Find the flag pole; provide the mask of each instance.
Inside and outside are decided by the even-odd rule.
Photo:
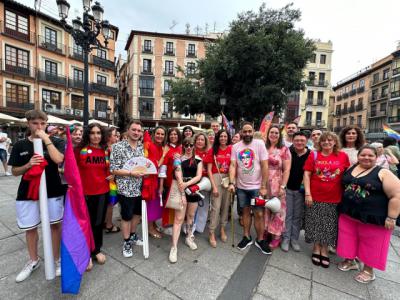
[[[48,200],[47,191],[46,178],[45,171],[43,171],[40,182],[39,195],[40,212],[42,228],[43,244],[44,252],[45,274],[46,280],[53,280],[55,277],[55,267],[54,262],[52,242],[50,224],[48,206]],[[41,139],[37,139],[33,139],[34,149],[34,153],[38,154],[43,156],[43,143]]]
[[[148,259],[149,257],[149,249],[148,230],[148,225],[147,208],[147,204],[145,200],[142,200],[142,227],[143,247],[143,255],[145,259]]]

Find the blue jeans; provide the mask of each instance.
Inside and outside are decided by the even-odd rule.
[[[246,190],[237,188],[237,190],[236,191],[238,204],[241,209],[245,208],[250,206],[250,201],[251,199],[256,197],[259,196],[259,189]],[[264,209],[264,207],[254,207],[251,209]]]

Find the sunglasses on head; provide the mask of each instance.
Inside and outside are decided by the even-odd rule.
[[[186,148],[190,148],[194,147],[194,144],[185,144],[184,147]]]

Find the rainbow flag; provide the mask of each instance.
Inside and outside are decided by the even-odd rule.
[[[94,248],[93,236],[88,211],[84,198],[82,185],[73,149],[70,133],[67,129],[67,143],[64,162],[64,175],[69,187],[66,194],[63,220],[61,246],[61,285],[62,293],[78,294],[80,287],[82,276],[88,265],[91,253]]]
[[[111,205],[115,205],[117,202],[118,201],[117,196],[117,186],[114,180],[111,180],[109,183],[110,192],[109,193],[109,202]]]
[[[270,126],[271,126],[274,115],[274,113],[273,111],[266,114],[266,115],[262,121],[260,125],[260,129],[259,130],[262,134],[264,138],[267,136],[267,132],[268,132]]]
[[[287,128],[288,124],[286,123],[285,122],[284,126],[281,131],[282,139],[285,139],[287,136]]]
[[[388,136],[397,139],[395,140],[400,140],[400,134],[396,131],[394,130],[386,124],[381,125],[383,126],[383,130]]]

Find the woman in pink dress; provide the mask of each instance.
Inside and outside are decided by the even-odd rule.
[[[281,200],[281,208],[279,212],[274,214],[270,210],[266,209],[265,214],[265,235],[271,234],[272,239],[269,245],[271,249],[279,247],[281,239],[281,236],[285,229],[286,207],[286,185],[290,174],[291,156],[289,149],[282,144],[282,136],[278,126],[274,125],[268,130],[266,145],[269,157],[268,164],[269,173],[268,198],[277,197]]]

